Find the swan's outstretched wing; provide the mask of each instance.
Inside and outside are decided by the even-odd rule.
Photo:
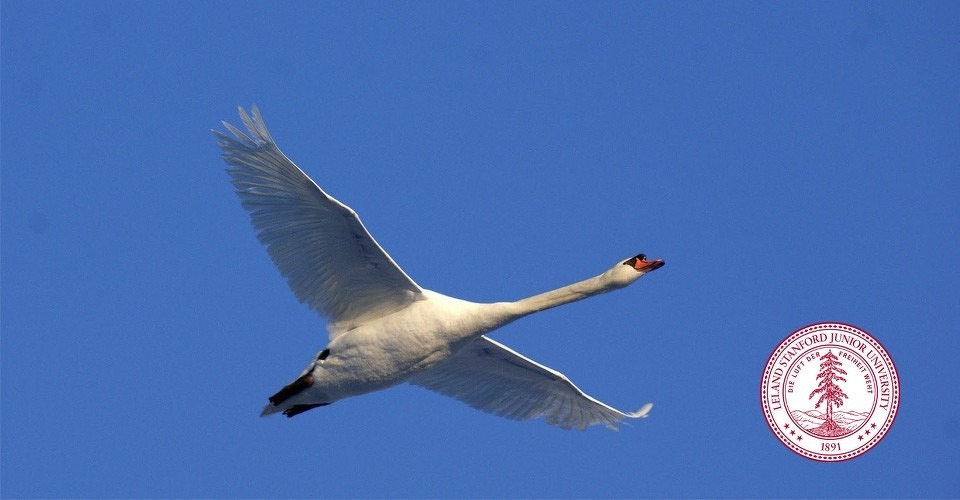
[[[258,109],[254,106],[250,116],[241,108],[238,113],[249,132],[250,137],[226,122],[222,122],[234,137],[215,131],[233,183],[244,208],[249,212],[260,241],[267,246],[269,254],[299,300],[330,320],[331,336],[357,322],[395,310],[419,298],[422,293],[421,288],[400,269],[368,232],[354,211],[325,193],[298,167],[281,152],[266,129]]]
[[[524,420],[544,416],[547,423],[567,429],[572,428],[583,429],[594,424],[602,424],[612,429],[625,418],[645,418],[652,405],[648,403],[635,413],[622,412],[591,397],[580,390],[563,374],[535,362],[499,343],[483,336],[473,341],[453,356],[415,375],[409,382],[460,400],[477,409],[516,420]]]

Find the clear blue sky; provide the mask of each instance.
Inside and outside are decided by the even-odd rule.
[[[604,3],[26,2],[2,2],[2,496],[6,497],[833,497],[960,496],[960,404],[955,389],[960,351],[960,3]],[[346,401],[290,419],[257,417],[266,397],[291,380],[327,340],[323,321],[294,298],[260,246],[230,185],[210,129],[256,102],[281,147],[330,193],[352,206],[395,260],[423,287],[477,301],[516,299],[592,276],[640,250],[668,264],[628,289],[529,317],[497,333],[495,338],[571,377],[582,389],[624,410],[655,402],[651,417],[613,433],[602,428],[566,432],[539,422],[512,422],[473,410],[461,403],[408,385]],[[859,325],[884,343],[901,372],[903,400],[898,419],[880,446],[848,463],[821,464],[796,456],[773,438],[759,410],[759,379],[768,354],[793,330],[821,320]]]

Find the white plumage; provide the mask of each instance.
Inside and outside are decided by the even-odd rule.
[[[407,276],[366,230],[354,211],[327,194],[281,152],[267,130],[256,106],[249,115],[241,108],[239,114],[250,135],[224,122],[234,138],[215,130],[232,181],[262,243],[299,300],[327,319],[330,342],[294,381],[272,396],[262,415],[283,411],[288,417],[346,398],[409,382],[465,402],[476,409],[513,419],[545,418],[548,424],[581,429],[600,423],[614,429],[625,418],[645,418],[652,405],[647,404],[635,413],[621,412],[585,394],[560,373],[534,362],[483,334],[529,314],[625,286],[664,264],[662,260],[647,261],[642,254],[620,263],[599,276],[519,301],[483,304],[465,301],[423,289]]]

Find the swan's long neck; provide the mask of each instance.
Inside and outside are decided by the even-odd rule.
[[[648,272],[662,267],[664,263],[662,259],[647,261],[644,254],[640,254],[617,265],[600,275],[557,289],[513,302],[504,302],[493,304],[499,326],[533,313],[576,301],[595,295],[622,288],[632,283]]]
[[[591,296],[610,291],[619,287],[607,280],[604,274],[557,289],[519,300],[512,303],[517,318],[537,312],[587,298]]]

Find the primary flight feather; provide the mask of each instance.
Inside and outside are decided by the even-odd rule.
[[[548,424],[581,429],[600,423],[614,429],[625,418],[644,418],[652,406],[649,402],[636,412],[622,412],[587,395],[560,373],[535,362],[486,337],[486,333],[529,314],[626,286],[665,263],[660,259],[649,261],[641,254],[621,262],[599,276],[515,302],[475,303],[450,297],[419,287],[380,247],[352,209],[325,193],[319,186],[281,152],[267,130],[255,105],[249,114],[241,108],[239,112],[247,133],[223,121],[231,136],[215,130],[234,186],[261,242],[299,300],[328,320],[329,342],[296,379],[269,398],[262,416],[282,412],[289,417],[339,400],[407,382],[456,398],[479,410],[518,420],[544,417]]]

